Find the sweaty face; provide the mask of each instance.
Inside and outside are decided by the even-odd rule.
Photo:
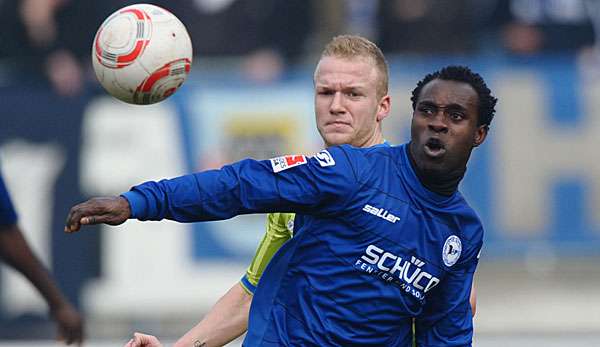
[[[349,144],[359,147],[365,147],[383,142],[380,125],[381,120],[389,113],[390,103],[390,96],[377,97],[377,83],[380,75],[371,59],[359,57],[350,59],[335,57],[323,57],[320,61],[315,72],[314,80],[315,84],[315,108],[317,128],[326,146]]]
[[[442,174],[464,169],[473,148],[481,144],[487,135],[487,127],[478,125],[478,94],[468,83],[435,79],[426,84],[421,91],[413,115],[411,129],[411,144],[410,149],[417,165],[421,170],[433,173]]]

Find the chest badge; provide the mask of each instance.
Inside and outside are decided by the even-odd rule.
[[[453,266],[458,260],[461,254],[462,250],[462,245],[461,241],[459,237],[455,235],[450,235],[447,239],[444,244],[442,254],[444,264],[449,267]]]

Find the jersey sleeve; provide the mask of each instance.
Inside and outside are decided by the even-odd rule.
[[[294,218],[294,214],[290,213],[270,213],[267,218],[267,222],[266,231],[256,251],[253,259],[244,276],[240,282],[242,286],[248,293],[253,294],[266,267],[275,253],[280,249],[282,245],[292,237],[292,225]]]
[[[228,219],[239,214],[281,212],[296,212],[308,214],[330,214],[343,209],[346,201],[357,191],[355,164],[347,151],[339,147],[333,147],[320,153],[309,159],[304,156],[289,156],[260,161],[248,159],[226,166],[219,170],[211,170],[157,182],[147,182],[132,188],[129,192],[122,194],[130,203],[133,218],[141,220],[156,220],[169,219],[181,222],[192,222]]]
[[[0,174],[0,225],[6,226],[15,224],[17,221],[17,215],[2,176]]]
[[[428,296],[423,313],[415,321],[417,346],[430,347],[439,347],[444,346],[459,347],[472,346],[473,326],[472,313],[469,299],[474,275],[478,262],[479,254],[482,244],[481,239],[471,247],[467,248],[462,261],[456,264],[457,268],[450,271],[440,283]]]

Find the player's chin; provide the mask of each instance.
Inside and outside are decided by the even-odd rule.
[[[352,134],[350,133],[336,132],[332,132],[330,133],[326,133],[324,137],[326,145],[329,147],[332,146],[337,146],[345,144],[348,144],[352,142]]]
[[[447,157],[445,151],[434,151],[427,149],[423,147],[418,150],[417,157],[421,167],[426,170],[432,170],[434,171],[443,170],[447,163]]]

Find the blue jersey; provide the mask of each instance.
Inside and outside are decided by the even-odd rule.
[[[17,221],[17,216],[13,205],[8,192],[1,173],[0,174],[0,226],[3,226],[15,224]]]
[[[224,219],[240,214],[260,212],[297,212],[294,235],[271,260],[258,286],[253,300],[245,346],[412,346],[412,319],[416,319],[417,342],[419,346],[471,346],[472,320],[469,298],[472,281],[482,243],[483,229],[477,216],[458,191],[449,197],[430,192],[420,183],[409,161],[407,145],[361,149],[345,145],[327,149],[310,158],[302,156],[287,156],[264,161],[246,160],[214,170],[162,181],[145,183],[124,194],[131,204],[133,218],[144,220],[171,219],[186,222]]]

